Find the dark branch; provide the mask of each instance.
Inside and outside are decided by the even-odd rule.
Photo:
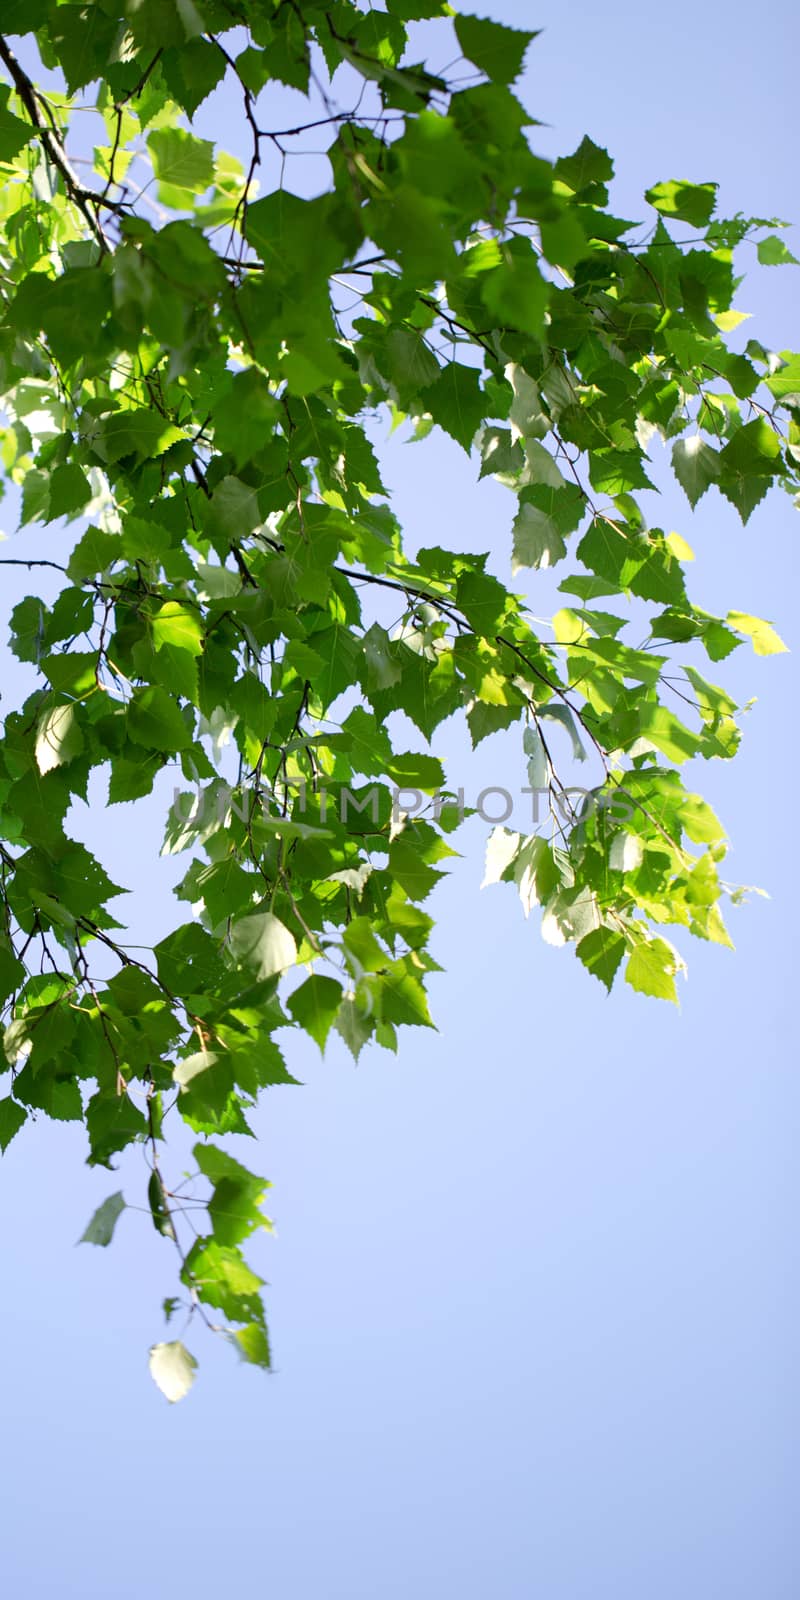
[[[120,203],[98,194],[82,185],[68,158],[63,142],[54,125],[50,126],[42,116],[38,92],[4,37],[0,34],[0,59],[8,70],[20,99],[39,138],[46,155],[62,176],[67,194],[81,212],[103,251],[108,250],[109,245],[96,213],[92,208],[103,207],[118,214],[123,208]]]

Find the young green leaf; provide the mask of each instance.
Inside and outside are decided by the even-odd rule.
[[[786,652],[787,647],[770,623],[762,619],[741,612],[733,611],[728,613],[726,621],[738,632],[744,634],[751,639],[755,653],[759,655],[769,655]]]
[[[95,1212],[79,1241],[106,1247],[111,1243],[117,1221],[122,1212],[127,1207],[122,1192],[116,1192],[107,1198]]]
[[[576,955],[589,972],[603,983],[610,993],[616,975],[626,950],[625,936],[606,927],[598,927],[584,936],[576,945]]]
[[[252,968],[260,980],[264,980],[285,971],[297,961],[297,948],[293,935],[281,920],[271,912],[261,912],[237,919],[233,924],[230,936],[231,947],[238,961]]]
[[[5,1152],[9,1144],[26,1121],[27,1115],[26,1109],[15,1100],[8,1096],[0,1100],[0,1151]]]
[[[625,972],[625,979],[634,990],[647,996],[678,1003],[675,974],[678,969],[674,950],[663,940],[657,938],[637,944],[630,953]]]
[[[301,1027],[305,1029],[323,1051],[329,1033],[337,1014],[342,998],[342,985],[337,981],[322,974],[313,974],[290,996],[287,1005],[289,1010]]]
[[[45,712],[38,725],[35,749],[36,762],[39,770],[43,775],[60,766],[70,762],[81,752],[84,746],[83,736],[76,717],[75,707],[71,705],[58,705]]]
[[[467,15],[458,15],[455,20],[455,31],[463,53],[488,77],[496,83],[510,84],[520,73],[527,48],[537,34],[511,28],[490,20]]]
[[[699,184],[672,180],[656,185],[647,191],[645,197],[654,208],[666,217],[685,222],[696,228],[702,228],[708,224],[715,208],[718,185],[710,182]]]
[[[692,506],[696,505],[706,490],[718,478],[720,469],[718,453],[697,433],[675,442],[672,451],[672,463],[673,469]]]

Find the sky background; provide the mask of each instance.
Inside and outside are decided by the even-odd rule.
[[[739,759],[696,772],[734,839],[728,875],[771,892],[731,916],[736,954],[694,942],[679,1012],[620,987],[609,1000],[568,951],[547,947],[507,886],[478,892],[487,825],[469,823],[450,880],[436,892],[442,974],[430,986],[439,1032],[403,1030],[398,1058],[368,1050],[357,1067],[336,1044],[325,1059],[295,1041],[289,1065],[306,1087],[270,1091],[255,1120],[261,1143],[246,1154],[274,1182],[269,1207],[278,1231],[252,1252],[266,1278],[275,1374],[242,1368],[221,1341],[190,1334],[201,1372],[188,1400],[170,1408],[147,1376],[147,1347],[163,1336],[159,1300],[173,1291],[173,1254],[142,1215],[124,1214],[110,1251],[72,1248],[93,1210],[121,1181],[83,1166],[83,1131],[42,1118],[12,1145],[0,1167],[5,1425],[0,1473],[0,1581],[13,1600],[156,1600],[244,1593],[284,1600],[476,1600],[489,1594],[517,1600],[794,1600],[800,1588],[793,1485],[798,1481],[796,963],[797,875],[795,657],[760,660],[743,647],[717,673],[743,700],[757,694]],[[618,163],[612,202],[620,215],[643,216],[642,190],[664,177],[720,180],[720,212],[800,217],[794,141],[786,137],[799,39],[793,3],[653,6],[491,2],[481,8],[498,20],[546,30],[531,48],[521,97],[542,122],[533,145],[544,154],[568,153],[588,132]],[[697,603],[765,615],[796,645],[795,511],[773,493],[743,530],[733,509],[712,490],[693,515],[668,476],[662,523],[683,533],[697,553],[691,586]],[[489,550],[494,571],[507,575],[513,500],[438,432],[423,445],[384,444],[385,475],[410,541]],[[187,862],[157,861],[160,815],[117,806],[108,818],[75,814],[75,831],[137,890],[130,925],[159,937],[182,913],[167,891]],[[797,270],[756,268],[754,253],[738,304],[755,315],[745,330],[772,348],[798,347]],[[465,787],[525,782],[514,738],[469,756],[467,740],[446,726],[437,745]],[[4,576],[0,623],[31,585],[30,579]],[[234,142],[220,101],[202,114],[224,147]],[[18,680],[3,653],[4,704],[17,699]],[[143,1178],[135,1159],[120,1174],[132,1199]],[[553,608],[539,577],[529,587],[536,611]],[[16,554],[41,542],[28,528]]]

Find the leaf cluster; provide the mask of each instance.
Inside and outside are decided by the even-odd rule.
[[[725,945],[724,828],[680,772],[687,759],[730,759],[739,745],[738,706],[707,676],[748,637],[761,655],[784,648],[767,623],[744,612],[710,615],[688,596],[686,540],[645,522],[652,443],[664,440],[690,505],[716,492],[746,521],[773,485],[796,492],[800,443],[800,357],[732,346],[737,250],[755,240],[764,266],[793,260],[768,219],[718,219],[714,183],[657,182],[635,222],[609,210],[610,156],[589,140],[555,163],[535,154],[534,121],[514,91],[532,33],[459,15],[451,77],[412,60],[415,22],[451,15],[437,0],[389,0],[381,13],[341,0],[98,0],[5,0],[0,48],[0,377],[3,471],[22,491],[20,562],[35,572],[37,527],[74,524],[75,544],[62,562],[56,600],[31,592],[12,612],[11,645],[36,682],[23,704],[5,716],[0,744],[0,983],[9,1092],[0,1102],[0,1144],[39,1114],[85,1125],[91,1163],[107,1167],[133,1144],[149,1155],[148,1205],[156,1231],[176,1250],[181,1292],[164,1307],[222,1330],[249,1363],[270,1365],[261,1280],[243,1258],[267,1188],[218,1142],[250,1131],[249,1114],[264,1089],[293,1082],[282,1049],[302,1029],[323,1049],[334,1030],[357,1057],[369,1040],[395,1051],[400,1028],[429,1025],[430,898],[460,813],[432,740],[447,717],[465,716],[473,743],[518,727],[521,775],[545,799],[546,821],[528,837],[498,828],[488,843],[487,882],[511,881],[551,942],[572,945],[591,977],[673,1001],[683,960],[663,931],[667,924]],[[408,558],[371,441],[374,417],[388,416],[415,440],[441,429],[465,452],[464,471],[497,478],[515,500],[485,555],[435,546]],[[64,821],[99,770],[112,807],[145,799],[166,771],[182,783],[165,821],[164,851],[188,856],[178,894],[185,918],[148,953],[129,948],[112,908],[121,890]],[[194,130],[197,111],[222,82],[234,85],[252,154],[247,168]],[[490,569],[561,570],[564,604],[546,628]],[[152,1347],[152,1374],[170,1401],[187,1392],[196,1364],[179,1339]],[[331,183],[313,199],[294,192],[291,178],[308,129],[326,141]],[[168,1116],[192,1130],[197,1172],[177,1185],[162,1175]],[[291,130],[264,125],[276,81],[307,96],[307,119]],[[79,109],[97,110],[106,131],[88,169],[75,158]],[[99,1210],[83,1238],[104,1247],[126,1202],[116,1193]],[[22,63],[36,56],[64,85],[45,91]],[[278,150],[281,185],[261,193],[258,178]],[[588,774],[579,792],[565,778],[565,750]],[[396,711],[419,733],[413,750],[396,730]]]

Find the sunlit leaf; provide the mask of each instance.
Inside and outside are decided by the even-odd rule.
[[[198,1363],[194,1357],[179,1340],[165,1343],[158,1343],[151,1347],[149,1359],[149,1370],[154,1382],[170,1403],[177,1403],[188,1393],[193,1383]]]

